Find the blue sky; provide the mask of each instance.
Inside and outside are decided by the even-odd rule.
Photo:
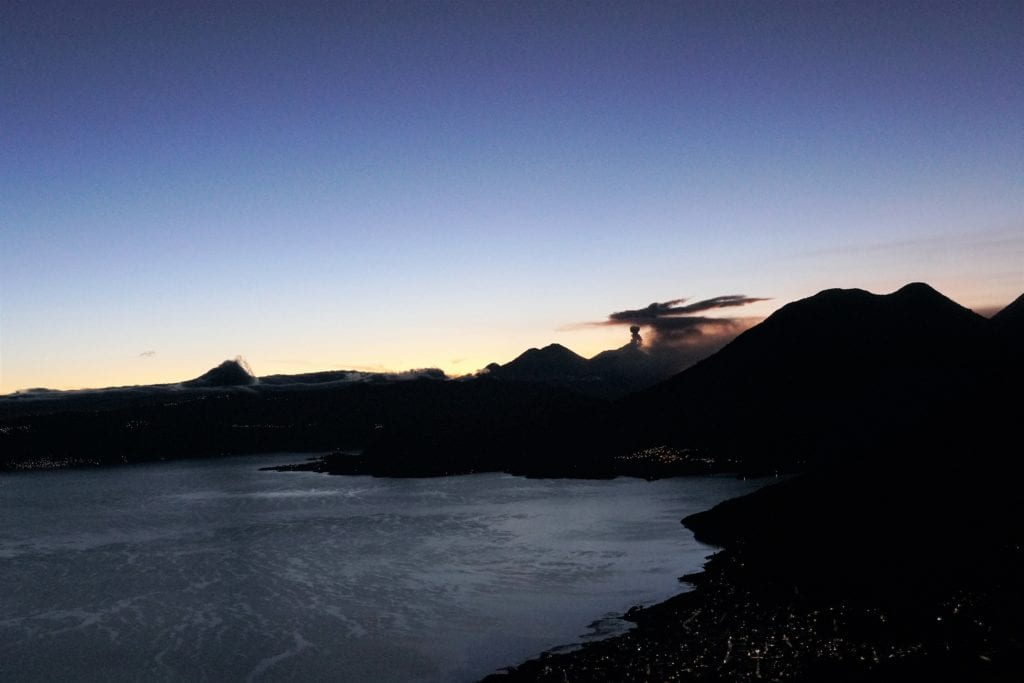
[[[1011,3],[509,3],[84,3],[6,2],[0,10],[0,393],[33,386],[64,388],[184,379],[239,353],[261,374],[347,367],[397,369],[435,365],[459,374],[556,340],[587,355],[626,342],[629,331],[574,325],[655,301],[739,293],[772,299],[743,311],[754,317],[826,287],[859,287],[883,293],[920,279],[974,309],[1004,306],[1024,289],[1024,4]]]

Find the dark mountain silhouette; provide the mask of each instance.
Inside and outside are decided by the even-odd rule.
[[[634,380],[638,389],[652,385],[667,378],[679,371],[682,360],[678,353],[661,353],[647,349],[639,345],[631,343],[618,348],[601,352],[589,360],[590,372],[602,377],[620,378],[624,381]]]
[[[1024,342],[1024,293],[993,316],[991,320],[998,332],[1014,342]]]
[[[226,360],[216,367],[196,378],[182,383],[185,387],[221,387],[244,386],[254,384],[258,381],[240,358],[233,360]]]
[[[503,366],[492,362],[487,368],[488,377],[506,381],[539,383],[573,390],[588,396],[613,399],[652,385],[669,377],[681,368],[679,354],[653,354],[633,342],[618,348],[601,352],[589,360],[558,344],[552,344],[541,349],[532,348]]]
[[[660,444],[682,447],[715,447],[743,457],[795,461],[828,453],[830,457],[863,449],[893,429],[927,416],[934,405],[958,395],[977,379],[980,366],[985,365],[990,332],[987,320],[918,282],[885,296],[856,289],[832,289],[782,307],[763,322],[740,335],[719,352],[661,384],[623,400],[618,407],[616,444],[627,449]]]
[[[1020,294],[1016,299],[992,316],[992,320],[1000,324],[1004,324],[1013,321],[1019,321],[1024,320],[1024,294]]]
[[[492,364],[488,367],[490,375],[498,378],[519,381],[538,381],[545,382],[574,381],[588,376],[588,360],[559,344],[551,344],[541,349],[533,348],[526,351],[505,365]]]

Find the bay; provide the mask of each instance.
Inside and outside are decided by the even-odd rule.
[[[4,680],[290,680],[459,681],[475,679],[556,646],[570,646],[629,627],[615,617],[634,605],[660,601],[683,590],[676,577],[698,570],[712,549],[695,541],[679,519],[761,485],[725,476],[644,480],[533,480],[496,473],[429,479],[385,479],[260,471],[260,467],[303,459],[282,455],[177,461],[92,470],[11,473],[0,476],[0,678]]]

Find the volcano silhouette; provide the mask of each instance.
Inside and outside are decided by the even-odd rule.
[[[242,360],[237,358],[233,360],[226,360],[197,378],[182,383],[184,387],[216,387],[245,386],[255,384],[258,380],[248,369]]]

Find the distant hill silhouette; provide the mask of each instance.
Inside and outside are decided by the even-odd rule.
[[[349,381],[355,373],[351,371],[338,370],[293,374],[289,375],[281,374],[258,377],[261,384],[283,385],[290,384],[318,384],[330,382]]]

